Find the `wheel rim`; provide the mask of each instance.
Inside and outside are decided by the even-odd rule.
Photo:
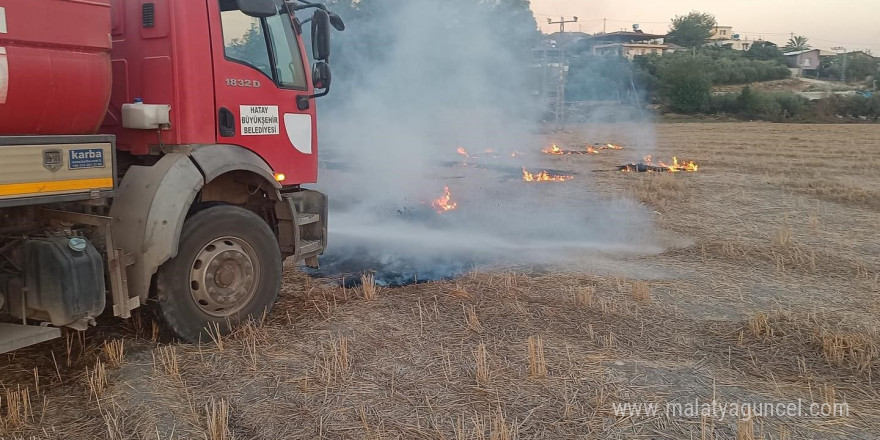
[[[205,245],[197,255],[191,266],[190,289],[195,304],[206,314],[216,317],[225,317],[238,313],[248,305],[255,296],[260,275],[259,260],[253,248],[244,240],[234,237],[221,237]]]

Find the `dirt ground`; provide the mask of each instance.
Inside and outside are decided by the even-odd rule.
[[[754,91],[769,92],[810,92],[833,91],[853,90],[853,87],[843,83],[809,78],[792,78],[788,79],[752,83],[750,86]],[[724,85],[712,87],[714,92],[725,93],[739,93],[743,87],[742,85]]]
[[[788,79],[753,83],[750,86],[753,90],[769,92],[774,91],[785,91],[804,92],[812,86],[809,82],[803,81],[799,78],[792,78]],[[744,86],[740,85],[723,85],[719,86],[713,87],[713,91],[718,92],[740,92]]]
[[[56,439],[276,439],[297,438],[412,439],[640,438],[651,439],[747,439],[876,438],[880,430],[880,387],[872,381],[880,370],[880,336],[877,329],[880,294],[880,125],[788,125],[757,123],[658,124],[656,159],[694,159],[701,167],[695,174],[604,172],[633,158],[629,150],[544,158],[548,166],[590,177],[566,182],[611,197],[629,197],[650,207],[659,233],[670,237],[670,248],[662,254],[621,259],[620,268],[532,272],[520,270],[472,273],[455,280],[391,288],[346,288],[309,278],[290,266],[279,304],[270,316],[229,336],[191,346],[166,340],[146,315],[0,357],[0,438]],[[566,132],[547,134],[548,140],[573,151],[599,139],[628,146],[634,129],[625,125],[571,126]],[[775,414],[754,410],[751,418],[701,412],[711,404],[800,404],[804,414]],[[614,411],[625,403],[655,403],[661,406],[657,414],[628,414]],[[812,404],[841,412],[830,416],[810,413]],[[698,409],[685,414],[688,403]]]

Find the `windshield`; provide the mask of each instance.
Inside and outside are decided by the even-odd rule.
[[[224,42],[224,52],[227,59],[247,66],[260,72],[274,81],[279,87],[305,90],[307,87],[306,76],[299,45],[288,15],[283,13],[263,19],[247,16],[236,8],[233,1],[220,0],[222,29]]]

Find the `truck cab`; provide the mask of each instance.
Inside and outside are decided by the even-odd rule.
[[[237,0],[147,1],[113,0],[111,9],[112,63],[113,87],[108,110],[101,131],[116,135],[118,149],[136,156],[148,156],[162,145],[202,145],[221,144],[241,146],[257,154],[275,173],[286,177],[281,183],[285,186],[316,182],[317,178],[316,106],[313,99],[301,110],[297,105],[298,99],[315,94],[311,71],[301,37],[302,27],[289,14],[283,2],[275,2],[278,12],[270,16],[252,16],[241,10]],[[125,128],[123,121],[123,107],[138,100],[147,105],[167,105],[171,108],[169,124],[158,132]]]
[[[316,266],[327,241],[327,196],[303,186],[318,181],[316,100],[330,91],[329,29],[344,30],[341,19],[316,2],[283,0],[34,0],[0,7],[0,160],[31,171],[14,173],[0,164],[0,214],[6,225],[0,234],[0,353],[58,336],[60,326],[83,330],[104,313],[127,318],[133,309],[152,301],[165,327],[184,340],[203,340],[213,331],[229,331],[240,321],[262,316],[270,310],[280,288],[282,263],[286,258]],[[303,32],[311,32],[313,66],[302,38]]]

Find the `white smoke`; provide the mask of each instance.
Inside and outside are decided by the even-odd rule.
[[[349,48],[358,47],[355,41],[336,58],[344,56],[349,77],[337,77],[332,104],[321,108],[319,115],[322,157],[319,188],[331,196],[330,247],[322,263],[331,271],[379,271],[379,278],[391,282],[451,276],[477,265],[551,264],[564,262],[574,255],[600,251],[619,253],[655,252],[660,249],[650,241],[651,218],[632,202],[603,200],[590,193],[589,175],[585,171],[567,183],[530,185],[521,182],[521,168],[546,169],[548,164],[539,152],[545,141],[538,133],[539,103],[533,93],[538,87],[529,76],[529,60],[515,53],[505,35],[503,18],[477,1],[389,0],[368,19],[348,24],[363,27],[350,34],[337,34],[336,38],[356,38],[373,32],[383,44],[366,55]],[[440,214],[432,208],[431,201],[441,196],[448,186],[458,209]],[[455,153],[458,146],[479,154],[490,148],[494,153],[468,159]],[[473,3],[472,11],[461,7]],[[471,166],[457,166],[464,160]],[[512,157],[513,152],[529,153]]]

